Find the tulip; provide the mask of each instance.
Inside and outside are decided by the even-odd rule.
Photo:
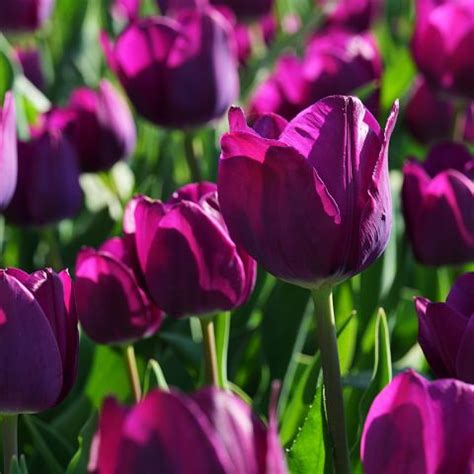
[[[126,239],[116,237],[107,241],[97,250],[86,248],[79,252],[76,264],[76,287],[78,316],[84,330],[91,339],[100,344],[128,344],[140,339],[154,334],[160,326],[163,318],[162,312],[152,303],[145,291],[140,285],[140,279],[137,275],[138,269],[137,265],[138,261],[133,248],[128,245]]]
[[[371,407],[363,429],[361,447],[361,455],[365,474],[398,474],[402,472],[408,474],[474,473],[474,386],[450,379],[429,382],[411,370],[399,375],[376,397]]]
[[[274,0],[211,0],[211,3],[215,5],[221,5],[226,6],[233,10],[235,14],[239,17],[247,18],[248,17],[260,17],[270,13],[273,7]]]
[[[133,21],[137,19],[139,15],[140,5],[140,0],[114,0],[111,9],[112,16],[119,21],[129,22]]]
[[[150,474],[159,472],[228,474],[233,473],[258,474],[283,474],[287,473],[283,451],[280,445],[273,415],[267,428],[252,412],[250,407],[234,394],[215,389],[205,389],[189,396],[176,392],[152,391],[137,405],[130,409],[122,407],[113,399],[107,399],[103,407],[89,463],[89,470],[99,474]]]
[[[49,17],[53,9],[54,4],[54,0],[0,0],[0,30],[13,31],[31,31],[40,28]]]
[[[44,77],[41,58],[40,51],[34,48],[25,49],[16,49],[15,54],[16,58],[20,64],[22,69],[25,76],[37,89],[42,90],[44,89]]]
[[[415,256],[422,264],[436,266],[461,264],[474,260],[474,156],[470,154],[467,148],[460,144],[446,142],[433,146],[423,164],[411,158],[403,167],[404,181],[402,191],[402,202],[408,236],[411,242]]]
[[[318,34],[312,39],[306,48],[304,58],[300,59],[290,54],[284,55],[278,62],[274,73],[258,87],[251,101],[251,109],[253,113],[274,112],[288,119],[295,117],[297,113],[324,97],[335,94],[349,94],[361,87],[377,82],[381,76],[382,67],[381,58],[374,40],[369,34],[357,35],[337,30],[330,30]],[[367,97],[367,104],[374,114],[378,111],[378,89]]]
[[[16,126],[16,119],[14,101],[12,93],[8,92],[5,96],[4,107],[0,109],[0,174],[1,178],[0,183],[0,211],[2,211],[10,202],[14,194],[17,182],[17,149]]]
[[[177,191],[167,203],[152,200],[143,196],[135,199],[133,215],[135,231],[134,236],[139,262],[152,298],[158,306],[174,317],[181,317],[187,315],[207,315],[234,308],[244,303],[249,296],[254,286],[256,269],[255,262],[231,240],[219,210],[214,184],[209,183],[190,184]]]
[[[82,193],[79,183],[79,170],[75,150],[65,135],[64,125],[66,121],[62,114],[53,112],[42,117],[39,125],[31,130],[31,140],[18,142],[18,185],[12,200],[5,214],[10,221],[18,225],[26,225],[41,226],[74,216],[80,209],[82,202]]]
[[[474,99],[474,57],[472,53],[472,45],[474,41],[474,2],[470,0],[417,0],[416,24],[412,44],[412,51],[417,66],[430,83],[442,90],[462,97]]]
[[[220,207],[232,238],[240,245],[268,271],[278,277],[305,287],[316,288],[325,283],[334,283],[360,272],[372,263],[383,251],[388,241],[391,227],[391,202],[387,158],[389,140],[396,120],[398,104],[394,105],[384,133],[370,113],[356,97],[332,96],[318,102],[302,112],[286,126],[279,136],[268,136],[247,126],[241,109],[234,109],[229,113],[230,133],[223,136],[218,182]]]
[[[30,275],[18,269],[0,270],[0,413],[17,413],[38,412],[54,407],[62,401],[70,391],[76,379],[78,355],[78,334],[74,295],[72,281],[67,271],[57,274],[50,269],[36,271]]]
[[[327,25],[340,27],[350,29],[354,31],[359,32],[369,29],[373,22],[378,18],[383,7],[383,1],[379,0],[340,0],[335,2],[332,0],[320,0],[319,2],[327,15],[326,21]]]
[[[68,108],[74,115],[72,141],[77,151],[81,170],[85,172],[95,172],[109,169],[117,162],[126,158],[132,154],[135,148],[136,140],[136,130],[132,115],[126,103],[110,83],[105,80],[100,83],[98,91],[85,88],[77,89],[72,95]]]
[[[131,24],[118,38],[115,44],[111,44],[103,36],[103,45],[109,64],[118,76],[130,99],[140,114],[157,125],[177,128],[199,126],[221,116],[232,102],[237,99],[239,91],[239,83],[237,71],[238,65],[235,42],[231,25],[223,15],[208,6],[196,10],[187,9],[178,11],[174,18],[163,18],[159,17],[144,19]]]
[[[419,297],[415,299],[419,325],[418,341],[433,371],[437,376],[442,378],[446,377],[455,378],[468,383],[474,384],[473,348],[474,332],[474,273],[468,273],[457,278],[447,298],[446,303],[432,303],[428,299]]]

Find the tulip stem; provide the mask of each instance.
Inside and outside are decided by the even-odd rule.
[[[9,474],[11,469],[11,464],[13,457],[18,457],[18,443],[17,439],[18,425],[18,414],[12,415],[4,415],[3,420],[2,433],[3,431],[3,446],[4,466],[4,470],[5,474]]]
[[[135,352],[134,348],[132,343],[124,348],[124,356],[126,364],[130,382],[135,401],[138,402],[140,401],[142,394],[140,381],[137,364]]]
[[[216,353],[218,367],[219,387],[228,390],[227,367],[228,351],[230,328],[230,312],[222,312],[216,316],[214,321],[215,327]]]
[[[190,132],[184,132],[184,142],[185,156],[186,160],[189,170],[191,178],[194,182],[200,182],[202,179],[202,173],[198,159],[196,155],[194,143],[194,135]]]
[[[203,347],[205,379],[205,383],[219,388],[219,375],[217,357],[216,345],[213,318],[205,318],[200,318],[203,338]]]
[[[331,287],[323,287],[312,291],[319,344],[320,354],[322,364],[325,395],[325,403],[329,430],[334,448],[335,470],[336,474],[347,474],[351,472],[350,464],[344,412],[344,405],[337,342],[337,336]]]

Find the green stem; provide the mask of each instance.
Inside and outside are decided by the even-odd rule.
[[[230,312],[224,312],[217,315],[214,320],[215,326],[216,351],[218,370],[219,386],[225,389],[228,389],[227,367],[227,362],[230,327]]]
[[[189,170],[191,178],[194,182],[198,182],[202,181],[202,173],[199,161],[195,151],[194,142],[194,136],[192,132],[184,132],[184,142],[185,156]]]
[[[457,100],[454,104],[454,111],[453,124],[452,137],[454,141],[462,142],[464,138],[464,135],[466,123],[466,116],[465,109],[466,111],[466,106],[465,102],[461,100]]]
[[[5,474],[9,474],[11,467],[11,463],[13,456],[18,457],[18,442],[17,438],[18,426],[18,414],[12,415],[4,415],[3,422],[2,430],[3,434],[3,446],[4,466],[4,470]]]
[[[220,386],[219,381],[219,376],[216,346],[213,318],[204,318],[200,318],[203,338],[203,347],[205,379],[206,384],[218,387]]]
[[[129,377],[131,388],[136,402],[140,401],[142,394],[140,381],[137,364],[135,353],[133,345],[129,345],[124,348],[124,357]]]
[[[337,341],[337,336],[331,287],[324,287],[312,291],[317,327],[325,393],[325,401],[329,430],[334,445],[335,470],[336,474],[347,474],[351,472],[344,412],[344,405],[338,352]]]

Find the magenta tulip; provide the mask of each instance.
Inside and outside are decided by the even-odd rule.
[[[407,371],[397,376],[375,399],[371,407],[363,429],[361,447],[361,454],[365,474],[432,474],[451,473],[468,474],[474,472],[474,386],[449,379],[429,382],[413,371]]]
[[[54,0],[0,0],[0,30],[13,31],[30,31],[35,30],[41,27],[51,14],[54,4]]]
[[[221,5],[229,7],[238,17],[248,18],[249,17],[260,17],[265,15],[271,12],[275,0],[211,0],[211,3],[215,5]]]
[[[383,0],[320,0],[316,1],[321,5],[327,16],[326,21],[327,25],[345,28],[358,32],[364,31],[368,29],[380,15],[383,8]]]
[[[388,145],[398,112],[398,104],[394,105],[384,133],[372,115],[357,98],[342,96],[332,96],[322,100],[303,111],[285,127],[279,136],[275,133],[279,128],[271,127],[272,133],[268,134],[260,129],[247,127],[241,109],[233,109],[230,114],[230,132],[222,137],[222,153],[219,166],[219,204],[232,238],[240,245],[268,271],[278,277],[305,287],[316,288],[324,282],[335,283],[361,271],[372,263],[384,250],[390,234],[392,216],[388,169]]]
[[[78,335],[74,293],[72,282],[67,271],[57,274],[50,269],[36,271],[30,275],[18,269],[0,270],[0,412],[5,413],[22,413],[42,411],[54,407],[66,397],[75,382],[78,357]]]
[[[423,164],[411,158],[403,167],[404,179],[402,194],[402,201],[407,231],[415,256],[421,263],[432,266],[462,264],[474,260],[474,157],[463,145],[448,142],[434,145]]]
[[[0,203],[0,212],[8,205],[12,198],[17,184],[17,169],[18,167],[17,160],[16,114],[15,113],[14,99],[12,93],[8,92],[5,97],[4,107],[0,109]]]
[[[44,89],[45,81],[43,71],[41,55],[39,50],[35,48],[17,48],[15,51],[16,58],[20,64],[25,76],[37,89],[42,90]]]

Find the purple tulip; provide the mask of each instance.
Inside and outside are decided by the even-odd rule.
[[[251,408],[235,395],[215,388],[208,388],[189,396],[176,392],[153,391],[134,407],[127,410],[112,399],[107,399],[104,403],[88,469],[98,474],[204,473],[221,474],[239,473],[252,474],[283,474],[287,472],[283,451],[280,445],[273,415],[267,428],[252,412]]]
[[[74,295],[72,281],[67,271],[57,274],[50,269],[36,271],[30,275],[19,269],[0,270],[0,412],[5,413],[22,413],[43,411],[57,405],[67,396],[76,379],[78,355],[78,334]]]
[[[126,215],[125,232],[134,235],[139,262],[149,291],[156,304],[174,317],[181,317],[187,315],[204,315],[232,309],[241,305],[247,300],[254,286],[256,270],[256,263],[230,239],[218,206],[215,185],[210,183],[200,183],[185,186],[176,192],[168,202],[153,201],[146,197],[139,197],[132,201],[131,211]]]
[[[416,298],[416,310],[418,315],[419,327],[418,340],[433,371],[439,377],[449,377],[458,379],[468,383],[474,384],[474,343],[474,273],[468,273],[457,278],[447,298],[446,303],[432,303],[428,299],[420,297]]]
[[[411,370],[397,376],[374,400],[364,426],[361,445],[361,454],[365,474],[424,474],[449,473],[468,474],[474,472],[474,386],[449,379],[430,382]]]
[[[474,2],[470,0],[417,0],[417,9],[416,22],[412,45],[413,55],[418,67],[430,83],[445,91],[468,98],[474,99],[474,56],[472,52],[472,45],[474,41]]]
[[[254,17],[260,17],[270,13],[273,7],[274,0],[211,0],[211,3],[217,6],[224,6],[228,7],[233,10],[237,17],[241,18]]]
[[[95,172],[109,169],[117,162],[126,158],[132,154],[135,148],[136,140],[136,131],[133,118],[128,106],[112,85],[104,79],[100,85],[98,91],[85,88],[78,89],[72,94],[68,109],[74,113],[72,141],[77,151],[81,170],[85,172]]]
[[[404,178],[402,193],[403,208],[408,236],[411,242],[415,256],[422,264],[435,266],[461,264],[474,260],[474,156],[461,144],[446,142],[434,146],[423,163],[410,159],[403,168]]]
[[[251,101],[251,110],[255,113],[273,112],[283,116],[288,119],[295,117],[300,111],[308,107],[316,101],[333,94],[350,94],[359,88],[374,83],[376,89],[367,99],[367,105],[373,113],[377,114],[378,106],[378,95],[377,83],[381,76],[382,68],[381,58],[374,40],[369,34],[359,35],[337,30],[328,30],[315,36],[308,45],[302,60],[290,54],[283,55],[278,62],[274,73],[258,87]]]
[[[53,9],[54,4],[54,0],[0,0],[0,30],[13,31],[31,31],[40,28],[49,17]]]
[[[113,46],[103,36],[103,44],[110,66],[117,74],[130,99],[140,114],[157,125],[180,128],[203,125],[209,121],[222,116],[232,102],[237,99],[239,91],[238,64],[235,41],[231,25],[221,13],[209,7],[194,10],[188,9],[178,11],[174,18],[157,17],[140,20],[132,24],[122,32]]]
[[[98,250],[87,248],[80,251],[77,258],[76,267],[76,287],[78,314],[82,326],[87,335],[96,342],[102,344],[122,344],[129,343],[154,334],[159,329],[164,315],[151,301],[140,285],[140,279],[137,275],[138,269],[138,263],[133,245],[128,245],[128,239],[116,237],[109,240]]]
[[[335,2],[332,0],[319,0],[317,3],[321,4],[327,15],[326,21],[327,25],[340,27],[350,29],[354,31],[359,32],[369,29],[372,24],[380,15],[383,5],[383,0],[339,0]]]
[[[56,222],[62,219],[73,217],[79,210],[82,204],[82,193],[79,183],[79,169],[75,150],[65,135],[65,127],[68,121],[60,111],[41,116],[40,125],[32,129],[30,141],[18,141],[18,184],[12,200],[5,213],[8,219],[17,225],[34,226],[40,226]]]
[[[16,118],[14,100],[13,96],[11,92],[7,92],[5,96],[4,107],[0,109],[0,203],[0,211],[2,211],[10,202],[14,194],[17,182],[17,149],[16,126]]]
[[[356,97],[332,96],[318,102],[302,112],[286,126],[278,137],[247,126],[241,109],[233,109],[229,115],[230,133],[223,136],[218,182],[220,207],[233,240],[240,245],[268,271],[281,279],[312,288],[328,281],[335,283],[361,271],[371,264],[384,250],[390,234],[392,216],[388,169],[388,145],[398,112],[398,103],[394,104],[384,133],[372,115]]]
[[[44,77],[40,52],[37,48],[26,48],[22,49],[18,48],[15,51],[16,58],[20,64],[25,76],[37,89],[42,90],[44,89]]]

